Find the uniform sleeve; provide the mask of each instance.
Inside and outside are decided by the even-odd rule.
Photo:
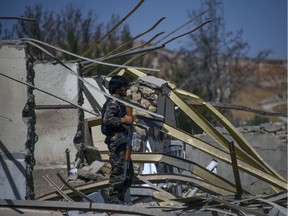
[[[109,126],[118,127],[121,125],[121,117],[118,117],[119,107],[115,100],[111,100],[107,101],[107,107],[103,117],[103,123]]]

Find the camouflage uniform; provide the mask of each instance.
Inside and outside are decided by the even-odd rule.
[[[104,134],[106,135],[105,143],[107,144],[110,154],[111,171],[109,183],[108,202],[113,203],[123,203],[125,194],[127,189],[131,186],[133,179],[134,173],[133,164],[131,160],[129,166],[126,177],[124,177],[125,161],[125,155],[127,142],[128,132],[126,128],[121,125],[121,119],[126,113],[125,109],[125,105],[113,99],[108,99],[104,105],[102,109],[102,125],[106,127]]]

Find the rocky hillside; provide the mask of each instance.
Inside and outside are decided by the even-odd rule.
[[[267,61],[260,63],[259,67],[256,72],[247,78],[247,83],[239,92],[237,97],[232,100],[233,104],[239,104],[251,107],[255,109],[277,112],[287,112],[287,61]],[[233,111],[233,115],[238,118],[242,120],[248,120],[252,118],[256,115],[253,113],[237,111]],[[283,118],[269,117],[270,120],[275,122],[278,121],[283,121]]]
[[[261,62],[254,73],[249,74],[246,78],[245,83],[243,86],[232,100],[232,104],[246,106],[258,110],[280,112],[287,112],[287,60],[266,60]],[[182,57],[178,55],[174,52],[164,48],[145,56],[146,62],[150,62],[150,66],[161,69],[160,73],[154,75],[174,83],[173,76],[175,77],[175,72],[173,66],[176,62],[181,64],[185,64]],[[234,110],[232,110],[233,119],[235,119],[240,124],[244,124],[251,119],[255,118],[256,114],[249,112]],[[272,117],[266,116],[260,116],[260,118],[268,118],[271,122],[285,121],[285,118]],[[245,59],[242,64],[246,64]]]

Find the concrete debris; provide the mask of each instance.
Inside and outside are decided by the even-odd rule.
[[[99,153],[98,148],[97,148],[93,146],[85,145],[83,150],[84,152],[85,158],[87,162],[89,165],[95,161],[98,160],[96,161],[101,161],[101,155]]]
[[[109,163],[105,163],[100,161],[94,160],[96,161],[92,162],[89,166],[88,164],[83,166],[80,168],[73,168],[71,171],[73,170],[73,174],[68,176],[68,181],[73,185],[79,181],[79,179],[81,183],[82,181],[87,182],[91,180],[94,181],[105,179],[107,179],[110,172],[111,167]],[[99,150],[98,153],[100,155]]]
[[[229,213],[229,209],[237,213],[243,212],[250,213],[250,215],[276,215],[279,213],[274,206],[279,205],[286,209],[287,203],[287,192],[284,191],[278,194],[268,196],[262,195],[256,195],[243,194],[240,198],[236,196],[217,196],[203,191],[203,188],[198,185],[199,193],[192,197],[185,197],[185,191],[191,187],[187,186],[192,182],[181,182],[179,177],[177,181],[171,183],[171,178],[163,177],[168,182],[164,183],[155,181],[157,174],[154,174],[154,180],[148,180],[147,177],[139,175],[137,179],[140,180],[135,182],[130,190],[131,201],[134,208],[141,208],[143,212],[147,211],[144,215],[149,214],[158,215],[159,211],[167,212],[168,211],[170,215],[204,215],[209,212],[216,213],[224,212]],[[79,178],[84,179],[84,177],[86,182],[77,187],[79,191],[86,192],[87,196],[96,203],[105,203],[105,188],[107,188],[109,172],[104,173],[103,168],[108,165],[103,162],[94,160],[91,165],[87,165],[77,169],[77,174],[69,176],[68,180],[70,184],[79,181]],[[111,215],[109,212],[116,205],[106,204],[106,210],[98,211],[90,211],[89,209],[76,211],[69,211],[67,206],[67,215],[79,216],[77,215]],[[182,195],[179,197],[175,197],[167,191],[176,186],[180,186],[182,189]],[[69,192],[66,188],[62,191],[71,197],[75,200],[79,200],[79,196],[77,199],[77,194]],[[123,210],[129,211],[129,206],[124,205],[120,207]],[[144,189],[155,190],[149,193],[143,191]],[[135,211],[129,215],[137,215],[141,213]],[[94,187],[95,184],[91,184],[91,181],[96,183],[101,187]],[[87,200],[81,199],[80,201],[85,203]],[[107,178],[97,178],[102,175]],[[120,215],[119,213],[113,213],[112,215]],[[234,203],[241,203],[241,207],[236,204]],[[40,200],[48,200],[44,198],[40,198]],[[140,183],[144,181],[145,185]],[[56,209],[60,207],[55,206]],[[117,211],[117,208],[113,210]]]
[[[90,166],[85,166],[81,168],[83,169],[78,169],[77,174],[80,178],[85,178],[83,179],[91,180],[95,181],[100,179],[103,178],[103,174],[98,173],[98,172],[104,165],[104,163],[98,161],[94,161]]]
[[[157,78],[153,76],[144,76],[139,78],[139,83],[144,86],[148,86],[153,89],[158,89],[163,85],[168,82],[160,78]]]

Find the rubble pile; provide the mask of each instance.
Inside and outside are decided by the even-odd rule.
[[[0,215],[55,215],[59,216],[98,215],[196,215],[265,215],[278,216],[287,215],[287,177],[287,166],[282,158],[282,152],[287,151],[287,125],[264,125],[237,130],[214,105],[203,100],[194,94],[178,88],[165,80],[149,75],[147,71],[156,71],[151,68],[133,67],[125,65],[115,65],[118,69],[112,72],[109,76],[117,73],[135,80],[128,93],[128,105],[134,108],[134,116],[133,153],[131,157],[134,163],[135,177],[132,185],[125,197],[126,206],[107,203],[106,192],[109,182],[110,168],[108,151],[99,151],[93,144],[92,127],[101,126],[101,107],[106,99],[111,96],[105,88],[110,77],[83,77],[87,63],[87,58],[67,63],[51,55],[56,62],[36,65],[29,46],[37,47],[50,56],[50,53],[40,45],[45,45],[61,52],[65,50],[37,40],[27,38],[21,40],[21,53],[7,46],[2,49],[3,69],[2,77],[15,83],[11,84],[4,80],[3,85],[9,87],[7,91],[3,91],[2,97],[11,99],[18,95],[15,100],[5,104],[2,120],[5,121],[3,133],[8,139],[0,143],[6,159],[1,161],[4,176],[1,194],[6,194],[10,196],[0,199]],[[62,188],[48,176],[46,166],[41,175],[54,190],[35,198],[34,185],[36,158],[35,149],[41,150],[37,162],[39,166],[44,160],[52,171],[63,168],[62,150],[72,146],[74,142],[75,161],[70,163],[69,151],[65,152],[67,163],[67,176],[56,172],[58,179],[62,184]],[[204,131],[203,135],[196,136],[177,127],[174,110],[179,110]],[[197,107],[214,116],[225,131],[221,132],[198,111]],[[270,187],[273,193],[255,193],[251,188],[259,185],[258,181]],[[248,141],[249,137],[260,140],[260,146],[253,145]],[[240,177],[239,172],[257,179],[252,181]],[[261,148],[270,159],[268,160],[256,151]],[[277,163],[278,169],[270,165],[269,160]],[[216,159],[227,165],[227,168],[217,163]],[[277,143],[267,135],[279,138]],[[13,85],[17,83],[28,87],[23,88]],[[34,134],[38,123],[38,135]],[[287,114],[281,114],[287,121]],[[20,126],[30,120],[25,127]],[[50,97],[41,96],[40,92]],[[9,185],[11,190],[5,192]],[[63,74],[69,71],[69,76]],[[209,158],[201,156],[200,152]],[[146,49],[140,52],[146,53]],[[59,104],[59,98],[63,103]],[[264,144],[264,140],[270,140]],[[55,165],[54,169],[49,165]],[[208,21],[200,26],[206,25]],[[27,78],[25,83],[23,77]]]
[[[135,178],[132,186],[129,192],[126,196],[129,205],[121,206],[110,204],[106,204],[106,189],[109,183],[109,176],[110,168],[108,152],[100,152],[96,147],[90,146],[84,146],[83,153],[84,160],[75,162],[76,166],[72,168],[63,188],[63,193],[69,196],[76,202],[90,202],[90,207],[79,211],[72,211],[69,206],[66,209],[66,214],[71,215],[87,215],[92,210],[91,214],[110,215],[122,213],[124,214],[143,215],[221,215],[239,215],[243,214],[256,215],[285,215],[287,203],[287,194],[285,190],[272,195],[267,195],[263,194],[253,195],[244,189],[242,194],[238,194],[230,183],[222,179],[223,182],[228,185],[226,189],[223,185],[211,184],[194,173],[194,166],[199,166],[191,161],[175,156],[169,156],[153,153],[145,153],[148,133],[147,128],[135,126],[134,143],[133,149],[134,153]],[[150,85],[140,80],[131,86],[128,96],[132,103],[137,104],[150,111],[156,112],[157,106],[158,95],[161,94],[159,87]],[[144,164],[150,161],[157,164],[165,162],[173,166],[180,168],[180,172],[176,174],[159,173],[143,174],[143,170]],[[52,200],[63,200],[63,196],[58,192],[54,192],[36,198],[41,201]],[[169,158],[164,160],[165,156]],[[215,177],[211,173],[211,177]]]

